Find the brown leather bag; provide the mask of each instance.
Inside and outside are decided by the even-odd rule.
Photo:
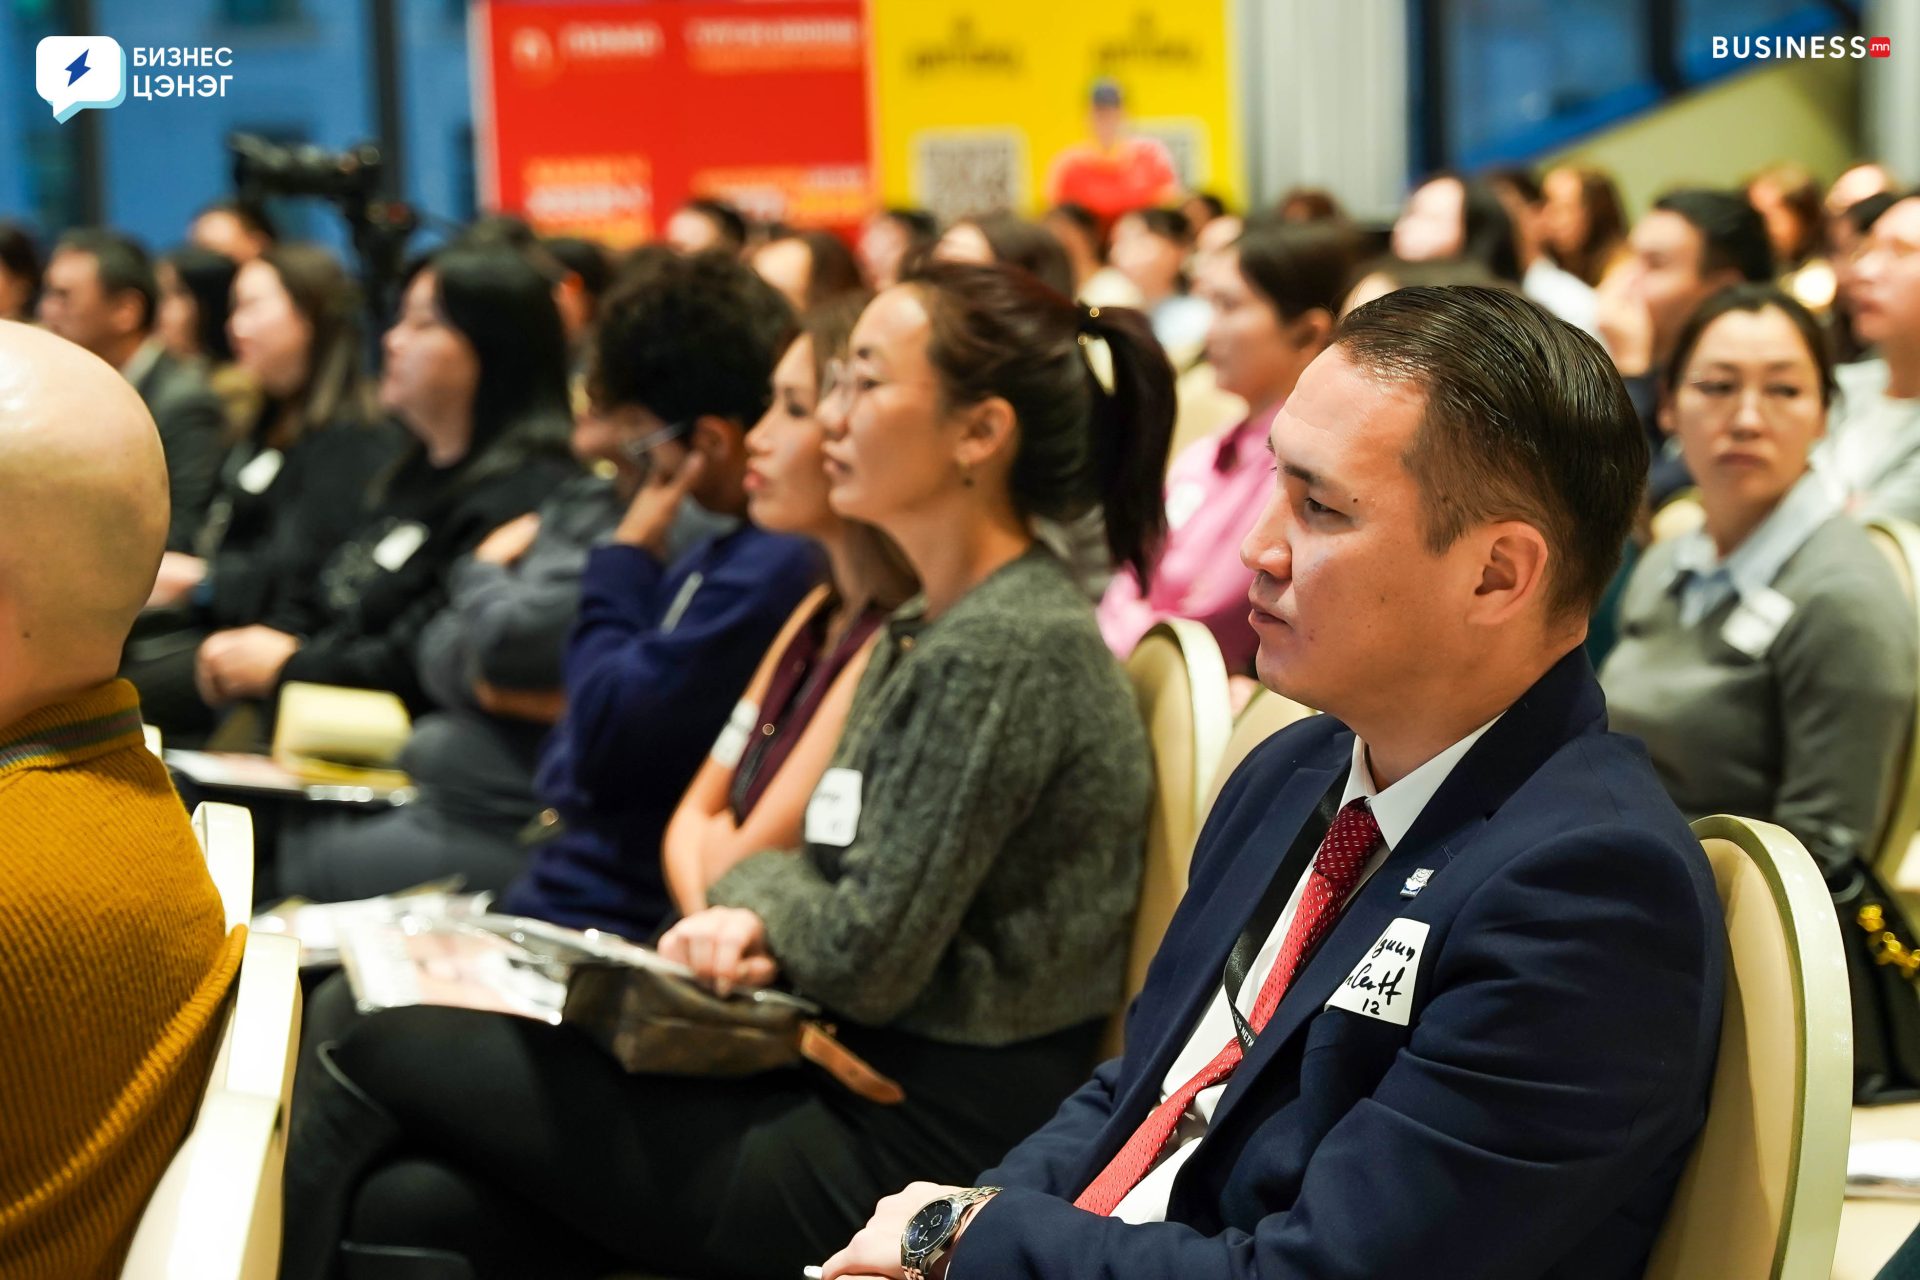
[[[561,1022],[578,1027],[631,1073],[736,1078],[813,1062],[858,1096],[881,1105],[896,1105],[905,1099],[903,1090],[841,1044],[820,1017],[820,1009],[806,1001],[777,991],[745,991],[723,998],[681,977],[618,963],[588,961],[571,964]]]

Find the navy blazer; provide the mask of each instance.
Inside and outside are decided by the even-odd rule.
[[[1200,836],[1189,887],[1128,1017],[1126,1048],[979,1183],[1007,1188],[978,1212],[952,1255],[951,1280],[1194,1278],[1500,1280],[1638,1280],[1703,1117],[1720,1029],[1725,942],[1721,912],[1707,860],[1635,740],[1606,732],[1604,699],[1582,650],[1561,658],[1465,755],[1295,980],[1222,1097],[1207,1136],[1174,1182],[1166,1223],[1132,1225],[1071,1206],[1160,1098],[1162,1080],[1221,983],[1224,961],[1297,832],[1350,762],[1354,733],[1327,715],[1276,733],[1232,775]],[[1328,1004],[1397,917],[1427,924],[1405,1026]],[[1420,869],[1433,874],[1416,896],[1403,896]]]

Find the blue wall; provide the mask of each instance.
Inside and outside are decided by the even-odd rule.
[[[180,242],[195,210],[232,192],[227,134],[239,130],[340,148],[376,136],[378,127],[367,0],[93,0],[93,33],[114,36],[130,54],[137,45],[226,46],[233,50],[232,78],[226,97],[140,100],[130,94],[118,109],[81,114],[64,126],[53,123],[50,111],[33,91],[33,46],[41,35],[66,32],[54,0],[0,0],[0,218],[23,220],[49,238],[81,218],[72,183],[65,177],[78,160],[73,131],[86,114],[97,116],[101,132],[100,172],[104,220],[161,250]],[[398,0],[404,158],[400,194],[425,213],[450,220],[472,216],[471,106],[466,65],[466,8],[460,0]],[[280,202],[273,207],[287,233],[345,247],[344,231],[331,207],[315,199]]]

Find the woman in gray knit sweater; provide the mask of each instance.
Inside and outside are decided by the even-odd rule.
[[[381,1115],[358,1123],[419,1155],[357,1182],[349,1231],[353,1248],[426,1248],[460,1256],[478,1276],[593,1277],[616,1271],[789,1280],[841,1247],[881,1196],[918,1177],[965,1183],[1043,1121],[1085,1076],[1106,1019],[1118,1008],[1151,794],[1151,756],[1129,689],[1067,568],[1033,539],[1034,518],[1073,519],[1099,506],[1114,559],[1145,571],[1162,528],[1161,481],[1173,416],[1173,373],[1139,313],[1082,308],[1013,268],[940,265],[880,295],[864,313],[820,407],[834,510],[887,532],[911,561],[924,592],[890,619],[854,694],[842,740],[806,811],[803,847],[749,856],[710,888],[709,903],[664,936],[660,949],[721,989],[784,983],[826,1007],[843,1043],[905,1090],[897,1106],[867,1100],[813,1067],[730,1080],[628,1075],[575,1029],[446,1008],[387,1010],[349,1044],[352,1082]]]
[[[1914,612],[1891,568],[1807,457],[1824,429],[1832,381],[1820,329],[1799,304],[1769,285],[1729,289],[1704,304],[1679,338],[1663,412],[1699,485],[1705,528],[1655,545],[1636,567],[1623,602],[1621,639],[1601,671],[1612,728],[1642,737],[1676,805],[1691,818],[1724,811],[1779,823],[1800,839],[1837,890],[1851,882],[1856,859],[1868,857],[1915,709],[1916,647]]]

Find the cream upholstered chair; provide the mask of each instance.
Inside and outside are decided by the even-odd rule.
[[[1920,831],[1920,708],[1916,708],[1916,719],[1890,789],[1875,856],[1875,864],[1883,879],[1910,896],[1920,891],[1920,849],[1915,848],[1916,833]],[[1920,583],[1920,527],[1897,517],[1876,517],[1866,523],[1868,537],[1885,553],[1911,604],[1916,600],[1916,585]]]
[[[1255,693],[1234,721],[1233,728],[1206,799],[1206,810],[1210,810],[1220,791],[1232,774],[1251,752],[1275,732],[1316,713],[1309,708],[1262,688]]]
[[[1129,1001],[1144,982],[1146,971],[1187,884],[1188,867],[1217,764],[1228,737],[1231,715],[1225,667],[1215,640],[1204,626],[1186,619],[1159,623],[1141,639],[1126,663],[1127,670],[1150,741],[1156,769],[1141,892],[1127,964],[1126,994]],[[1116,1053],[1121,1046],[1122,1018],[1117,1017],[1109,1034],[1108,1048]]]
[[[1653,1253],[1646,1280],[1697,1280],[1708,1276],[1763,1280],[1827,1280],[1831,1272],[1845,1180],[1851,1109],[1852,1055],[1848,984],[1838,927],[1826,886],[1810,856],[1790,834],[1773,824],[1717,815],[1693,823],[1711,864],[1726,920],[1729,953],[1720,1047],[1705,1124]]]
[[[1689,489],[1675,496],[1651,516],[1650,533],[1653,541],[1659,542],[1697,530],[1704,526],[1705,514],[1696,489]]]
[[[222,900],[228,929],[248,922],[252,915],[254,852],[252,815],[245,807],[224,803],[204,802],[195,807],[192,817],[193,826],[206,858],[209,871]]]
[[[256,935],[248,938],[205,1094],[192,1127],[143,1212],[122,1275],[124,1280],[268,1280],[278,1274],[286,1129],[300,1024],[299,943],[288,936]],[[195,811],[194,821],[231,926],[244,924],[251,906],[252,838],[250,815],[234,806],[206,804]]]

